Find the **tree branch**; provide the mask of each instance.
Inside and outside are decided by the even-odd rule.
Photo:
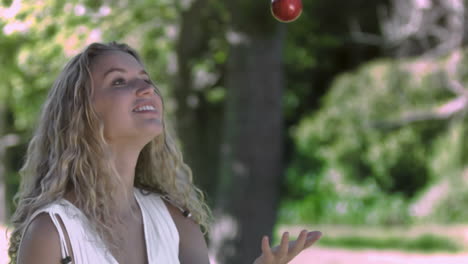
[[[399,128],[408,125],[412,123],[431,120],[442,120],[447,119],[464,110],[467,109],[468,103],[468,98],[465,96],[460,96],[448,102],[443,105],[427,111],[415,111],[406,113],[402,115],[402,117],[397,120],[376,121],[371,123],[370,127],[378,129],[387,130],[391,130]]]
[[[457,50],[451,54],[448,60],[446,65],[445,70],[447,74],[447,89],[448,89],[455,94],[459,96],[466,96],[468,93],[467,89],[462,85],[460,81],[458,81],[456,76],[458,71],[458,68],[462,61],[462,54],[460,50]]]
[[[350,23],[350,27],[351,35],[352,39],[357,43],[360,43],[368,45],[373,45],[380,46],[385,43],[384,42],[382,37],[377,35],[366,33],[362,31],[358,22],[355,18]]]

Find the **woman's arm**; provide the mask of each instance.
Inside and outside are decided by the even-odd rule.
[[[17,264],[41,264],[60,263],[61,256],[59,235],[50,217],[47,213],[42,213],[35,217],[26,229],[20,245],[20,250],[17,259]]]
[[[198,224],[191,219],[184,216],[183,215],[180,210],[170,203],[165,200],[164,201],[168,209],[177,228],[179,235],[180,240],[179,243],[179,259],[181,264],[209,264],[208,250],[206,242]]]
[[[179,249],[179,259],[181,264],[209,264],[208,250],[206,242],[200,229],[199,225],[189,218],[183,216],[180,210],[170,203],[165,200],[164,201],[175,223],[180,236]],[[255,260],[254,264],[283,264],[288,263],[305,249],[309,247],[319,239],[322,235],[322,233],[318,231],[308,232],[307,230],[303,230],[300,234],[297,240],[289,241],[289,234],[285,233],[283,234],[280,245],[273,248],[270,248],[268,237],[263,237],[261,244],[262,255]]]

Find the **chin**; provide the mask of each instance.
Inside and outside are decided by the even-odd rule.
[[[144,133],[146,136],[147,134],[150,141],[153,140],[163,134],[163,131],[162,126],[161,128],[155,129],[152,130],[147,132],[148,133]],[[141,137],[141,132],[140,135]]]

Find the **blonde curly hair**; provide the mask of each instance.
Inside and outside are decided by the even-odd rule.
[[[111,161],[109,146],[104,137],[104,127],[93,107],[92,100],[93,88],[91,82],[90,66],[94,57],[109,51],[120,51],[128,53],[143,65],[138,53],[127,45],[113,42],[107,44],[93,43],[67,63],[53,85],[44,104],[36,130],[28,146],[25,163],[20,171],[21,179],[20,188],[14,199],[17,208],[11,219],[13,226],[8,253],[10,257],[10,264],[15,263],[21,238],[33,213],[40,208],[61,198],[69,191],[73,191],[76,197],[75,205],[84,213],[107,246],[114,248],[121,239],[111,227],[123,222],[116,213],[117,203],[116,194],[117,186],[122,185],[120,177],[114,177],[116,170]],[[175,142],[174,136],[163,118],[163,133],[156,137],[143,148],[139,156],[136,167],[134,186],[151,192],[167,195],[174,201],[191,212],[193,218],[206,233],[211,217],[211,213],[205,201],[204,195],[193,183],[191,169],[184,163],[182,155]],[[159,89],[155,88],[156,92],[162,97]]]

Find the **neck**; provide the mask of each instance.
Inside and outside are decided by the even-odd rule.
[[[120,188],[117,193],[118,197],[116,198],[120,201],[122,201],[118,210],[120,214],[124,215],[128,214],[132,214],[133,212],[138,206],[134,196],[134,188],[135,170],[138,157],[141,149],[122,148],[118,148],[114,147],[113,152],[113,160],[116,169],[121,180],[123,184]]]

